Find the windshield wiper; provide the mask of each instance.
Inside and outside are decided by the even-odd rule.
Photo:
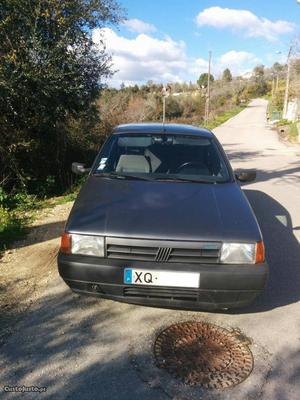
[[[111,172],[107,173],[97,173],[93,174],[94,176],[108,178],[116,179],[120,179],[127,180],[125,179],[138,180],[146,180],[144,181],[153,180],[144,177],[132,175],[122,174]]]
[[[181,177],[173,176],[155,177],[149,178],[140,176],[123,174],[122,173],[108,172],[103,172],[101,173],[95,173],[92,175],[99,177],[109,178],[114,179],[121,179],[125,180],[128,179],[133,180],[154,181],[168,181],[181,182],[202,183],[210,184],[223,183],[215,180],[211,181],[210,181],[202,179],[196,180],[198,179],[190,179]]]
[[[166,176],[168,177],[163,177],[157,178],[154,180],[163,181],[175,181],[184,182],[201,183],[213,184],[217,183],[214,179],[214,181],[201,180],[184,178],[180,177],[170,176]]]

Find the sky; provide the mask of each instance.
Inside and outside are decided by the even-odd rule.
[[[290,44],[300,33],[300,4],[295,0],[221,0],[217,1],[203,0],[119,0],[127,13],[127,20],[118,27],[110,27],[92,32],[94,43],[101,43],[102,38],[106,44],[106,51],[112,55],[113,68],[116,72],[107,84],[118,88],[122,82],[126,85],[143,84],[150,80],[159,83],[191,81],[195,83],[200,74],[207,71],[208,61],[208,52],[212,51],[212,72],[217,78],[225,68],[229,68],[234,75],[243,75],[259,64],[270,66],[275,62],[285,62]]]

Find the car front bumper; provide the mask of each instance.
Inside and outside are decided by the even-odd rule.
[[[75,255],[58,254],[58,267],[60,275],[72,290],[79,293],[98,296],[109,299],[137,304],[170,308],[209,310],[242,307],[248,305],[262,292],[266,284],[269,272],[267,263],[252,265],[191,264],[143,262],[123,260],[101,259],[94,257]],[[130,285],[124,284],[124,268],[134,268],[138,269],[193,272],[200,272],[200,287],[195,289],[188,288],[162,287],[139,285]]]

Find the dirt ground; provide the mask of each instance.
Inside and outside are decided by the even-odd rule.
[[[39,296],[43,289],[51,279],[56,272],[56,256],[58,251],[60,238],[63,229],[73,203],[72,202],[55,206],[54,208],[42,210],[38,218],[32,224],[28,230],[28,235],[23,239],[13,244],[10,249],[6,251],[0,261],[0,347],[7,336],[13,332],[15,325],[19,318]]]

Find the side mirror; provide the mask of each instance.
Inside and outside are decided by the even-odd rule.
[[[87,173],[90,171],[90,168],[85,168],[84,164],[79,163],[75,162],[73,162],[71,168],[73,173],[79,175]]]
[[[246,182],[253,182],[256,178],[257,174],[255,170],[242,170],[238,171],[235,171],[235,176],[237,180],[243,183]]]

